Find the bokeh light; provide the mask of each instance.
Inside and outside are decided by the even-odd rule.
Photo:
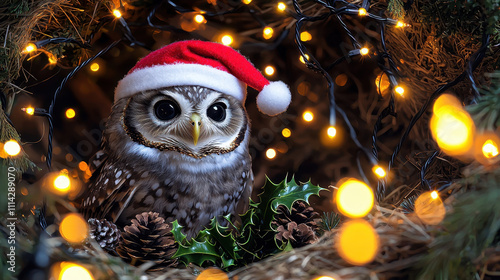
[[[194,21],[200,24],[205,22],[205,17],[203,15],[199,14],[194,17]]]
[[[359,16],[363,16],[367,15],[367,10],[364,8],[359,8],[358,12]]]
[[[491,139],[487,139],[482,146],[482,149],[481,149],[484,156],[485,157],[489,159],[496,157],[499,153],[498,144]]]
[[[280,11],[285,11],[286,7],[287,7],[285,3],[283,2],[279,2],[277,6],[277,9]]]
[[[314,117],[314,115],[311,111],[307,110],[303,113],[303,115],[302,116],[304,121],[309,122],[313,121]]]
[[[291,136],[291,130],[288,128],[284,128],[282,131],[282,133],[283,137],[287,138]]]
[[[120,11],[118,9],[114,9],[113,11],[113,15],[117,18],[123,17],[122,16],[122,15]]]
[[[274,159],[276,157],[277,153],[275,149],[271,148],[267,149],[266,153],[266,157],[269,159]]]
[[[433,107],[433,111],[435,115],[442,107],[447,106],[453,106],[459,108],[463,106],[456,96],[449,94],[446,93],[439,96],[434,103]]]
[[[80,161],[82,162],[79,162],[78,166],[81,171],[84,171],[88,169],[88,164],[84,161]]]
[[[359,219],[348,221],[343,224],[337,236],[336,247],[339,254],[344,260],[353,265],[363,265],[372,261],[375,257],[379,249],[379,239],[378,235],[371,225],[367,221]]]
[[[204,270],[196,277],[196,280],[229,280],[229,278],[226,273],[219,269],[215,268],[208,268]]]
[[[273,28],[269,27],[265,27],[263,30],[263,38],[267,40],[268,39],[272,38],[274,32]]]
[[[321,276],[319,277],[313,279],[315,280],[336,280],[335,278],[328,276]]]
[[[303,56],[300,56],[299,59],[301,63],[305,64],[306,63]],[[308,54],[304,54],[305,57],[308,61],[309,59],[310,58]]]
[[[365,47],[360,49],[360,54],[363,55],[363,56],[368,54],[369,53],[369,49]]]
[[[65,216],[61,222],[59,226],[59,231],[62,237],[67,241],[71,243],[81,243],[87,238],[88,234],[88,229],[89,231],[88,225],[81,215],[76,213],[72,213]]]
[[[232,44],[234,41],[232,36],[228,34],[226,34],[221,37],[221,43],[224,45],[228,46],[232,45]]]
[[[335,83],[339,86],[344,86],[346,85],[348,80],[348,76],[345,74],[339,74],[335,79]]]
[[[3,149],[5,153],[9,156],[16,156],[20,153],[21,149],[21,147],[17,141],[15,140],[10,140],[6,142],[5,142],[3,146]]]
[[[273,66],[269,65],[265,67],[264,72],[267,76],[272,76],[275,72],[275,68]]]
[[[304,41],[308,41],[312,40],[312,36],[309,32],[305,31],[304,31],[300,33],[300,40],[306,42]]]
[[[75,117],[76,113],[74,109],[70,108],[66,110],[65,114],[66,118],[71,119]]]
[[[94,72],[97,72],[98,71],[100,67],[98,63],[96,62],[92,63],[90,66],[90,70]]]
[[[24,108],[24,111],[29,115],[34,115],[35,110],[34,108],[30,106],[31,107]]]
[[[91,273],[85,268],[84,267],[74,263],[68,262],[62,262],[61,264],[60,262],[61,269],[59,275],[58,280],[92,280],[94,279]]]
[[[242,0],[243,3],[248,5],[249,4],[253,1],[251,0]]]
[[[31,43],[27,44],[23,51],[25,53],[29,53],[33,52],[37,50],[37,46],[35,44]]]
[[[385,170],[380,166],[379,165],[375,165],[372,169],[373,173],[379,178],[384,178],[387,174]]]
[[[327,130],[327,133],[328,137],[333,138],[336,136],[337,132],[336,128],[333,126],[329,126]]]
[[[53,184],[55,189],[59,191],[64,193],[69,191],[70,190],[71,182],[67,174],[59,174],[54,180]]]
[[[401,85],[400,87],[399,85],[395,87],[394,91],[399,95],[402,97],[404,97],[405,90]]]
[[[435,225],[440,223],[444,219],[446,212],[444,205],[441,199],[436,191],[429,191],[423,193],[419,196],[415,202],[415,212],[422,222],[431,225]]]
[[[405,23],[401,21],[397,21],[396,26],[398,28],[402,28],[406,26],[406,24]]]
[[[337,206],[338,210],[344,215],[353,218],[359,218],[363,217],[368,214],[371,210],[373,206],[374,202],[374,196],[373,192],[369,186],[362,182],[358,180],[352,178],[349,178],[339,181],[340,185],[336,191],[335,195],[335,199]]]

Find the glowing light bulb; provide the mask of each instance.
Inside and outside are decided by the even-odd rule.
[[[21,150],[21,148],[18,142],[14,140],[10,140],[6,142],[5,142],[3,146],[3,148],[6,154],[10,156],[15,156],[19,154]]]
[[[309,122],[313,121],[314,117],[314,114],[310,111],[305,111],[302,116],[304,120],[304,121]]]
[[[71,119],[75,117],[76,113],[74,109],[70,108],[66,110],[65,114],[68,119]]]
[[[482,147],[482,152],[484,156],[485,157],[489,159],[496,157],[499,153],[499,149],[497,143],[490,139],[489,139],[485,141]]]
[[[275,69],[274,67],[269,65],[270,66],[265,67],[264,71],[266,75],[271,76],[275,73]]]
[[[335,280],[335,278],[327,276],[320,276],[320,277],[313,279],[316,280]]]
[[[330,138],[334,138],[336,135],[337,131],[335,127],[334,126],[330,126],[329,128],[328,126],[327,133],[328,137]]]
[[[243,0],[242,2],[247,5],[251,3],[253,1],[251,0]]]
[[[203,15],[199,14],[195,16],[194,19],[195,22],[200,23],[200,24],[205,22],[205,19]]]
[[[55,178],[53,183],[55,189],[61,192],[68,192],[70,188],[71,184],[70,180],[67,174],[60,174]]]
[[[79,169],[82,171],[86,171],[88,169],[88,165],[85,161],[81,161],[78,165]]]
[[[94,72],[97,72],[98,71],[100,67],[98,63],[96,62],[92,63],[90,66],[90,70]]]
[[[402,86],[396,86],[394,90],[396,93],[403,97],[404,95],[405,90],[404,89]]]
[[[429,192],[425,192],[420,195],[415,202],[415,212],[422,222],[431,225],[435,225],[440,223],[444,219],[446,212],[444,205],[441,199],[436,191]]]
[[[389,89],[390,85],[390,83],[389,79],[385,73],[383,72],[377,76],[375,80],[375,84],[377,88],[377,92],[383,96],[390,92],[387,90]]]
[[[71,213],[65,216],[61,222],[59,226],[59,230],[63,238],[67,241],[73,243],[80,243],[86,239],[88,235],[88,225],[80,214]]]
[[[263,29],[263,35],[264,39],[267,39],[265,40],[272,38],[274,32],[273,28],[269,27],[267,27]]]
[[[223,45],[230,46],[233,42],[233,37],[230,35],[226,34],[221,37],[221,42]]]
[[[306,63],[303,56],[299,56],[301,57],[299,58],[300,62],[301,62],[305,64]],[[309,59],[309,55],[308,54],[304,54],[305,57],[308,61]]]
[[[280,11],[285,11],[286,7],[287,7],[285,3],[281,2],[279,2],[277,6],[277,9]]]
[[[367,221],[359,219],[344,222],[340,229],[335,243],[339,254],[344,260],[354,265],[363,265],[372,261],[378,252],[380,243],[378,235],[371,225]]]
[[[266,156],[268,159],[272,159],[276,157],[277,154],[275,149],[271,148],[269,148],[266,152]]]
[[[37,50],[37,46],[35,44],[31,43],[27,44],[23,51],[23,53],[29,53],[33,52]]]
[[[85,268],[84,267],[74,263],[64,262],[60,264],[62,268],[57,279],[58,280],[92,280],[94,279],[91,273]]]
[[[34,115],[35,110],[34,108],[30,106],[31,107],[23,108],[21,109],[24,111],[29,115]]]
[[[369,49],[365,47],[360,49],[360,54],[363,55],[363,56],[368,54],[369,53]]]
[[[113,15],[117,18],[118,18],[122,17],[122,13],[117,9],[114,9],[113,11]]]
[[[312,40],[312,36],[309,32],[305,31],[304,31],[300,33],[300,40],[306,42],[304,41],[308,41]]]
[[[359,8],[358,13],[359,16],[363,16],[367,15],[367,10],[364,8]]]
[[[283,137],[287,138],[291,136],[291,130],[288,128],[284,128],[282,131],[282,133]]]
[[[402,28],[406,26],[406,24],[405,23],[401,21],[397,21],[396,26],[398,28]]]
[[[374,195],[372,190],[364,183],[355,179],[351,178],[342,182],[335,194],[335,198],[339,211],[343,214],[349,217],[354,218],[358,218],[363,217],[368,214],[371,210],[373,206],[374,202]]]
[[[373,173],[377,175],[377,177],[382,178],[383,178],[387,175],[385,170],[380,166],[379,165],[375,165],[372,169]]]

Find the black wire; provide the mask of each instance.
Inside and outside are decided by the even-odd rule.
[[[429,157],[421,168],[420,176],[421,184],[424,187],[428,187],[431,191],[432,189],[432,188],[429,183],[428,180],[425,179],[425,175],[427,171],[427,170],[430,166],[435,158],[440,152],[439,150],[435,150],[432,155]]]

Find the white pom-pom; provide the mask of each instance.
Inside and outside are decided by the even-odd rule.
[[[291,101],[291,93],[287,85],[280,81],[274,81],[264,87],[257,97],[256,101],[258,109],[263,113],[272,116],[279,114],[285,111],[288,107]]]

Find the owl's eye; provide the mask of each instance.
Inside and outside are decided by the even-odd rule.
[[[157,118],[164,121],[170,120],[174,118],[180,114],[180,109],[178,105],[174,101],[168,100],[161,100],[154,105],[154,111]]]
[[[207,116],[217,122],[222,122],[226,117],[226,111],[227,107],[225,103],[221,102],[219,102],[212,104],[207,110]]]

